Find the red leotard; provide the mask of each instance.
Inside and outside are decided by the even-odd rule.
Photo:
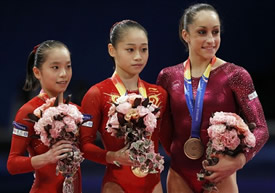
[[[57,177],[56,174],[56,164],[49,164],[43,167],[38,169],[34,169],[31,164],[31,157],[37,155],[47,152],[50,149],[42,143],[40,139],[34,138],[35,132],[33,128],[34,124],[26,120],[29,113],[33,113],[35,109],[45,103],[45,100],[37,96],[36,96],[21,107],[17,113],[14,124],[14,130],[13,132],[11,146],[7,164],[8,171],[12,174],[17,174],[31,172],[35,171],[35,179],[31,189],[29,193],[62,193],[62,189],[64,178],[60,173]],[[81,193],[81,174],[80,169],[75,175],[74,186],[74,193]],[[24,156],[27,149],[30,157]],[[24,132],[25,136],[22,134]]]
[[[207,133],[207,129],[209,125],[209,118],[217,111],[231,112],[240,114],[244,117],[246,122],[251,123],[253,122],[257,125],[253,132],[256,138],[256,146],[246,153],[245,154],[247,162],[263,147],[268,138],[268,130],[262,107],[255,91],[252,80],[248,72],[242,67],[230,63],[226,63],[211,71],[204,97],[200,137],[205,147],[209,139]],[[169,129],[169,125],[162,125],[160,136],[161,142],[164,146],[165,150],[171,155],[171,168],[177,172],[182,178],[184,178],[195,193],[202,193],[202,182],[197,181],[196,173],[198,173],[202,168],[202,162],[205,158],[205,156],[197,160],[192,160],[186,157],[183,151],[184,142],[190,137],[191,127],[191,117],[189,113],[184,92],[184,78],[183,63],[163,69],[160,73],[158,77],[157,83],[167,90],[170,100],[170,108],[172,120],[174,126]],[[196,96],[197,89],[200,78],[192,78],[193,95]]]
[[[119,94],[111,79],[107,79],[91,87],[84,97],[82,103],[82,109],[84,113],[92,115],[93,126],[91,127],[81,126],[81,142],[82,152],[84,152],[84,157],[92,161],[106,165],[106,169],[102,186],[103,187],[106,182],[113,182],[117,184],[127,193],[151,193],[156,185],[160,182],[160,174],[149,174],[143,178],[139,178],[134,175],[133,174],[129,166],[121,166],[119,167],[113,164],[108,164],[106,161],[106,155],[107,151],[117,151],[125,146],[124,139],[118,139],[106,131],[106,125],[108,118],[108,112],[111,105],[112,99],[119,97]],[[158,121],[158,126],[161,119],[162,115],[166,107],[166,99],[167,95],[166,91],[159,86],[147,83],[143,81],[147,94],[150,100],[150,101],[161,107],[161,113],[160,118]],[[152,135],[152,140],[154,141],[155,151],[158,152],[159,125]],[[97,130],[101,135],[101,139],[104,146],[104,150],[95,145],[93,143],[96,138]]]

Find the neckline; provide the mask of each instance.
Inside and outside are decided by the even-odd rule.
[[[218,66],[210,71],[211,72],[209,77],[215,72],[222,67],[229,63],[230,62],[226,62]],[[193,77],[191,74],[191,78],[195,80],[196,79],[200,79],[201,77],[202,76],[198,77]]]

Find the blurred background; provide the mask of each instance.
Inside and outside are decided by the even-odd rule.
[[[122,0],[110,1],[104,0],[98,1],[80,0],[76,1],[40,0],[0,0],[0,62],[1,66],[0,75],[1,94],[0,129],[0,187],[2,193],[28,193],[34,178],[32,173],[11,176],[7,171],[6,164],[9,151],[12,129],[11,124],[18,109],[38,92],[22,92],[25,76],[25,69],[27,58],[33,47],[43,41],[50,39],[60,40],[68,46],[72,55],[73,77],[67,92],[73,94],[73,102],[80,104],[82,98],[86,91],[94,84],[112,75],[113,69],[113,64],[108,54],[107,49],[110,28],[115,22],[125,19],[136,20],[148,30],[150,55],[148,63],[141,75],[142,79],[154,84],[158,74],[162,68],[180,63],[188,57],[184,47],[178,37],[178,23],[184,9],[191,4],[198,2],[207,2],[217,8],[223,23],[222,42],[217,56],[227,61],[242,66],[248,70],[251,75],[264,110],[270,133],[270,138],[267,143],[257,156],[238,172],[238,182],[241,193],[270,193],[275,192],[275,116],[274,75],[275,71],[274,26],[274,0],[251,1],[247,0],[200,1],[180,0],[148,0],[130,1]],[[84,160],[82,165],[83,181],[83,193],[90,192],[99,193],[102,178],[104,171],[104,166]],[[162,182],[165,190],[165,180],[170,159],[165,155],[166,170],[162,174]],[[160,151],[164,156],[163,150],[160,146]],[[95,141],[100,145],[100,140]]]

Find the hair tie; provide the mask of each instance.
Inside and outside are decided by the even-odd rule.
[[[33,49],[33,53],[35,54],[37,50],[40,45],[39,43],[38,45],[36,45]]]

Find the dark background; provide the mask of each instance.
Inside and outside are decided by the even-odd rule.
[[[150,55],[148,63],[141,75],[142,79],[154,84],[160,70],[167,66],[178,64],[187,58],[187,54],[178,37],[178,23],[184,9],[189,5],[195,2],[206,2],[215,6],[220,14],[223,23],[222,42],[217,56],[225,60],[242,66],[248,70],[252,77],[258,94],[264,109],[271,136],[267,144],[258,155],[241,170],[238,175],[238,181],[241,193],[264,193],[275,192],[275,174],[274,133],[275,118],[274,111],[275,107],[274,84],[275,63],[274,34],[274,0],[255,1],[241,0],[192,1],[188,0],[147,0],[127,1],[121,0],[109,1],[105,0],[95,1],[69,0],[65,1],[51,0],[22,1],[18,0],[0,0],[0,63],[1,67],[0,76],[1,93],[0,98],[1,103],[0,118],[0,184],[1,192],[28,192],[33,180],[32,173],[12,176],[6,171],[6,162],[9,149],[12,130],[11,124],[18,108],[37,93],[22,92],[25,76],[25,68],[28,55],[34,46],[45,40],[51,39],[60,40],[68,46],[72,54],[73,76],[71,83],[68,89],[68,93],[73,93],[73,102],[80,104],[82,97],[90,86],[112,75],[113,69],[113,64],[107,52],[107,46],[110,28],[115,22],[125,19],[132,19],[137,21],[145,27],[149,34],[149,43]],[[105,167],[85,160],[82,166],[83,176],[83,192],[98,192]],[[165,188],[165,179],[170,158],[166,157],[166,169],[162,174],[163,187]]]

